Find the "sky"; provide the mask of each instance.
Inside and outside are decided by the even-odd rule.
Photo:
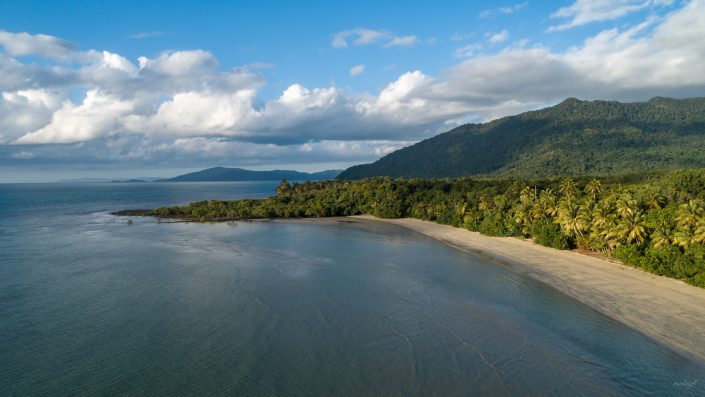
[[[214,166],[315,171],[371,162],[391,152],[468,122],[477,123],[555,104],[569,97],[590,100],[644,101],[654,96],[687,97],[705,95],[705,0],[429,1],[284,2],[266,1],[64,1],[0,0],[0,182],[38,182],[90,177],[103,178],[165,177]]]

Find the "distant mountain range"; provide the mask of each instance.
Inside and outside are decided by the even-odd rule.
[[[301,172],[290,170],[255,171],[238,168],[215,167],[196,172],[190,173],[167,179],[161,180],[164,182],[204,182],[227,181],[254,181],[277,180],[286,179],[290,181],[319,180],[335,179],[342,170],[330,170],[312,173]]]
[[[571,98],[555,106],[511,116],[480,124],[467,124],[392,153],[373,163],[351,167],[340,174],[338,179],[358,179],[375,176],[434,178],[468,176],[523,177],[542,177],[597,174],[604,175],[681,168],[705,168],[705,98],[677,99],[655,97],[647,102],[623,103],[612,101],[583,101]]]
[[[288,170],[256,171],[238,168],[215,167],[199,171],[185,174],[171,178],[163,178],[149,177],[125,179],[89,178],[67,179],[60,180],[61,183],[138,183],[161,182],[203,182],[236,181],[261,181],[274,180],[278,181],[285,179],[290,181],[323,180],[335,179],[342,170],[328,170],[314,173],[310,173]]]
[[[155,181],[159,181],[161,179],[157,179],[150,181],[151,180],[141,179],[127,179],[125,180],[111,180],[110,183],[146,183]]]

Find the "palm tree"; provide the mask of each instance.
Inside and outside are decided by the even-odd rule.
[[[525,186],[520,192],[520,197],[519,195],[520,203],[524,205],[529,204],[534,201],[534,193],[530,187],[529,186]]]
[[[465,215],[467,207],[467,203],[463,202],[458,202],[455,207],[456,211],[456,213],[462,217]]]
[[[700,243],[705,243],[705,219],[701,219],[696,225],[696,228],[694,232],[694,241]]]
[[[592,225],[595,230],[599,232],[608,229],[610,224],[612,223],[613,213],[613,209],[609,202],[605,200],[603,200],[596,204],[592,212]]]
[[[531,208],[524,205],[520,205],[514,208],[514,219],[516,223],[522,226],[522,233],[528,236],[530,233],[531,225],[533,220],[532,217]]]
[[[567,198],[571,198],[575,196],[577,190],[575,181],[571,178],[564,178],[561,182],[559,187],[559,191]]]
[[[624,231],[620,229],[618,223],[610,224],[608,228],[601,231],[598,235],[603,239],[606,252],[610,252],[621,245],[625,241],[620,237],[624,235]]]
[[[506,208],[507,202],[507,197],[504,195],[496,195],[493,200],[494,208],[498,209],[499,210],[503,210]]]
[[[479,199],[478,205],[478,209],[482,211],[486,211],[490,209],[492,207],[491,206],[487,199],[483,196],[482,195]]]
[[[542,219],[546,218],[546,209],[544,205],[544,202],[540,200],[537,200],[529,209],[532,219]]]
[[[676,218],[677,223],[679,228],[684,229],[694,228],[703,220],[703,216],[705,213],[705,209],[701,200],[696,199],[692,199],[685,203],[679,206]]]
[[[629,213],[629,214],[621,219],[617,226],[616,231],[620,235],[617,237],[629,243],[635,243],[639,245],[643,245],[646,239],[646,228],[644,224],[644,219],[642,211],[639,210]]]
[[[574,237],[581,236],[583,235],[582,231],[586,229],[588,222],[584,217],[580,207],[576,201],[572,200],[565,200],[559,207],[558,217],[557,220],[566,233]]]
[[[680,246],[687,249],[692,244],[705,242],[705,209],[701,200],[697,199],[692,199],[685,203],[679,206],[676,216],[677,226],[673,241]]]
[[[596,200],[598,195],[602,192],[601,183],[598,179],[594,178],[585,186],[585,191],[590,194],[594,202]]]
[[[646,205],[650,208],[654,209],[658,209],[662,208],[664,203],[665,203],[665,197],[659,193],[653,193],[648,199],[646,203]]]
[[[617,218],[611,197],[607,197],[596,203],[592,209],[590,226],[591,230],[590,236],[591,244],[597,247],[601,251],[606,253],[614,249],[622,243],[618,237],[620,234],[616,232],[617,222]]]
[[[696,242],[695,238],[695,234],[693,228],[683,228],[679,227],[674,234],[673,238],[673,242],[678,245],[684,248],[688,248],[691,245]]]
[[[541,202],[541,206],[544,211],[545,216],[552,217],[556,216],[558,212],[558,206],[557,199],[552,189],[548,188],[548,189],[542,191],[540,195],[539,200]]]
[[[654,248],[658,248],[670,245],[673,241],[673,230],[665,225],[661,224],[651,233],[650,238]]]
[[[636,212],[637,208],[637,203],[635,199],[630,195],[622,195],[617,199],[616,204],[616,211],[618,215],[622,218],[628,217],[632,215]]]

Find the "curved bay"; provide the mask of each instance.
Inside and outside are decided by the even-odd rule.
[[[221,199],[268,193],[275,184],[165,184],[67,187],[1,185],[0,204],[6,212],[0,242],[0,389],[15,395],[84,395],[107,394],[192,395],[513,395],[697,395],[705,382],[704,369],[619,323],[542,284],[511,270],[394,226],[347,222],[330,225],[296,222],[241,222],[234,224],[159,224],[152,219],[136,219],[132,226],[104,212],[127,207],[174,204],[218,193]]]

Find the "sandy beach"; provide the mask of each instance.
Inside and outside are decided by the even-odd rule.
[[[607,315],[641,332],[655,340],[700,362],[705,364],[705,289],[694,287],[680,281],[655,275],[608,260],[589,256],[570,251],[561,251],[541,246],[528,241],[512,238],[489,237],[460,228],[410,218],[400,219],[383,219],[366,216],[347,217],[366,222],[382,222],[400,226],[439,240],[461,250],[481,256],[492,261],[498,261],[547,284]]]

